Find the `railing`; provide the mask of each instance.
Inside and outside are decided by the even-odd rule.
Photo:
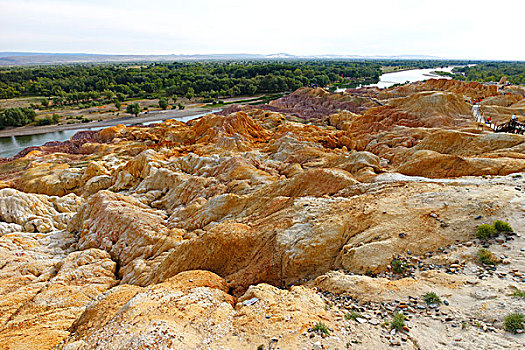
[[[525,134],[525,123],[521,123],[517,121],[512,121],[505,123],[497,125],[491,122],[487,122],[483,116],[480,110],[481,105],[475,104],[472,108],[472,112],[474,117],[479,124],[483,126],[487,126],[496,132],[503,132],[521,134]]]
[[[520,134],[524,134],[525,132],[525,123],[515,122],[508,122],[496,126],[494,129],[495,132],[503,132]]]

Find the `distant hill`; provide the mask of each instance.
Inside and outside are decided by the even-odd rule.
[[[323,55],[299,56],[282,53],[264,55],[260,54],[217,54],[195,55],[113,55],[97,54],[75,53],[43,53],[21,52],[0,52],[0,66],[37,65],[67,64],[74,63],[137,62],[174,61],[193,61],[216,60],[254,60],[277,59],[440,59],[439,57],[429,56],[410,55],[390,56],[370,56],[348,55]]]

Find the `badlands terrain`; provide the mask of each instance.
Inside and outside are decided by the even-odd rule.
[[[366,88],[339,93],[303,88],[268,105],[235,107],[185,123],[172,120],[146,127],[115,126],[96,132],[80,132],[69,141],[29,149],[12,158],[0,160],[0,349],[388,349],[523,349],[525,335],[504,331],[503,320],[508,313],[525,312],[525,298],[512,295],[525,288],[525,136],[495,132],[474,122],[470,100],[483,98],[482,110],[500,124],[525,107],[525,90],[517,87],[498,92],[496,87],[450,80],[431,80],[383,90]],[[507,221],[515,231],[483,241],[475,237],[478,224]],[[480,264],[479,248],[490,249],[497,266]],[[404,329],[392,330],[392,317],[400,311],[406,315]],[[444,303],[424,303],[423,294],[434,291]]]

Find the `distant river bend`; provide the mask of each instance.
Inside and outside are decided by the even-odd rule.
[[[387,88],[392,86],[395,84],[402,84],[406,82],[410,82],[422,81],[434,78],[446,79],[450,79],[450,77],[442,76],[438,76],[432,72],[438,71],[447,72],[452,72],[452,69],[457,66],[450,66],[448,67],[439,68],[421,69],[414,69],[395,72],[385,73],[380,76],[379,82],[372,84],[362,84],[357,87],[373,86],[381,88]],[[338,92],[345,91],[347,88],[340,88],[336,90]]]

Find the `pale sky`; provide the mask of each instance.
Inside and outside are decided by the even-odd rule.
[[[428,55],[450,58],[525,60],[525,0],[433,0],[324,0],[268,0],[256,1],[222,0],[218,1],[204,0],[181,1],[176,0],[0,0],[0,51],[59,52],[71,52],[117,54],[145,54],[284,53],[299,55],[335,54],[340,55]]]

